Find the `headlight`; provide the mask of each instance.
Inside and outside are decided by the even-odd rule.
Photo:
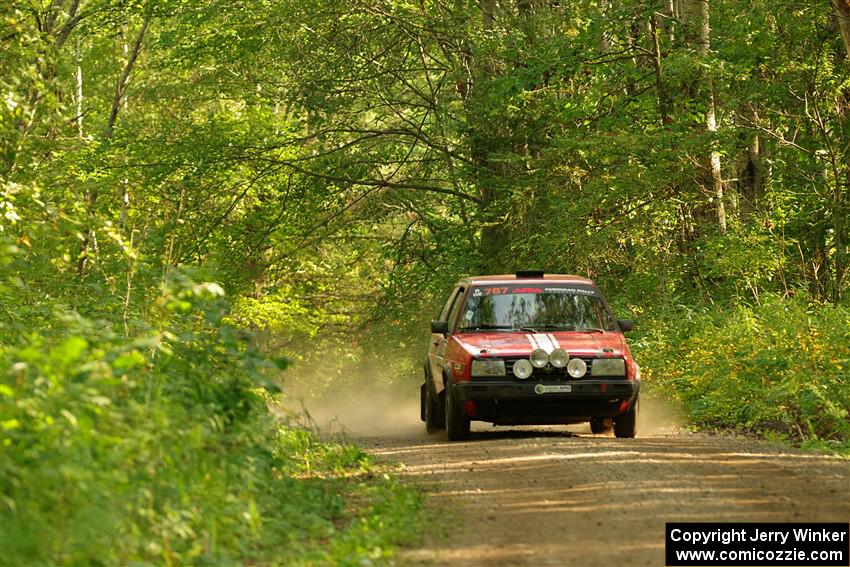
[[[549,356],[549,360],[552,365],[556,368],[562,368],[566,366],[569,360],[569,355],[565,350],[558,348],[553,351]]]
[[[472,361],[471,368],[471,376],[505,376],[505,364],[503,360],[495,359],[477,359]]]
[[[571,358],[567,366],[567,370],[570,376],[574,378],[580,378],[584,376],[586,372],[587,366],[583,359],[578,358]]]
[[[544,349],[536,349],[532,351],[530,359],[533,366],[537,368],[542,368],[546,366],[549,362],[549,356]]]
[[[530,377],[533,371],[532,365],[530,361],[526,359],[520,359],[515,362],[513,366],[513,373],[517,378],[522,379],[526,379]]]
[[[597,358],[592,361],[591,372],[591,376],[626,376],[625,360],[621,358]]]

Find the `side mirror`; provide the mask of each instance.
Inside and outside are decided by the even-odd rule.
[[[633,330],[634,326],[634,320],[618,320],[617,322],[622,332],[628,332]]]
[[[449,331],[448,322],[446,321],[431,321],[431,332],[440,334],[447,335]]]

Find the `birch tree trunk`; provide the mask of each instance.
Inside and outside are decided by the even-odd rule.
[[[80,40],[78,39],[76,43],[74,56],[76,64],[76,94],[75,98],[76,122],[79,138],[83,139],[84,135],[83,124],[83,77],[81,63],[81,49]]]
[[[708,58],[710,50],[710,21],[709,0],[687,0],[683,3],[682,16],[687,25],[689,43],[694,45],[699,59],[704,61]],[[720,233],[725,234],[727,227],[726,209],[724,200],[725,184],[722,175],[722,166],[719,151],[711,150],[708,157],[711,189],[717,225]],[[716,105],[713,81],[710,75],[703,75],[697,89],[704,89],[707,96],[705,129],[711,134],[717,133],[718,127],[716,117]]]
[[[119,191],[120,208],[119,223],[121,230],[126,230],[130,197],[129,190],[129,184],[128,179],[126,176],[122,182]],[[129,46],[125,40],[123,47],[123,51],[125,63],[129,61]],[[126,115],[128,103],[125,95],[122,102],[122,109]]]

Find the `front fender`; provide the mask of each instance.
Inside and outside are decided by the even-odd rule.
[[[430,366],[430,362],[427,354],[426,354],[423,366],[424,378],[425,383],[431,395],[434,399],[438,398],[437,386],[431,372]],[[443,386],[445,386],[445,379],[443,382]]]
[[[450,366],[444,368],[443,379],[443,384],[445,388],[455,385],[454,375],[452,370]]]

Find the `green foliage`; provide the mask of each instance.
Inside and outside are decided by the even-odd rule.
[[[224,306],[219,285],[195,282],[186,275],[175,275],[165,287],[158,303],[158,326],[129,339],[116,335],[107,323],[88,320],[68,311],[57,311],[48,331],[32,331],[15,339],[7,335],[0,353],[3,445],[0,466],[2,484],[0,556],[12,564],[217,564],[254,559],[272,564],[351,563],[390,556],[394,545],[406,540],[421,503],[416,493],[382,473],[361,450],[345,445],[323,443],[307,432],[281,427],[266,408],[278,367],[247,345],[248,334],[221,323]],[[351,498],[364,503],[353,510],[347,503]],[[335,542],[328,549],[318,543],[327,538]]]
[[[666,390],[683,402],[694,424],[705,427],[729,428],[764,434],[774,433],[799,443],[819,440],[834,448],[850,449],[850,312],[849,308],[807,304],[801,300],[786,300],[767,294],[757,306],[741,305],[735,308],[694,310],[683,306],[659,316],[647,316],[640,326],[646,330],[637,342],[636,355],[642,364],[644,378],[661,390]]]
[[[726,298],[738,298],[749,297],[755,301],[759,301],[759,290],[770,289],[772,283],[782,277],[786,256],[783,247],[788,245],[762,232],[742,231],[704,239],[698,246],[700,253],[698,260],[703,274],[714,281],[717,289],[716,295]]]

